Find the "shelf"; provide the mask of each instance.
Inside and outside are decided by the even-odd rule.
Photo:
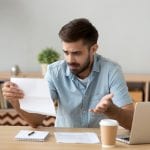
[[[143,97],[142,101],[149,101],[150,95],[150,88],[149,90],[150,84],[150,74],[125,74],[125,79],[127,83],[129,90],[130,91],[138,90],[142,92],[143,92]]]
[[[5,81],[10,80],[11,77],[19,77],[28,78],[26,77],[31,78],[42,78],[43,77],[41,73],[42,72],[21,72],[17,75],[16,76],[12,76],[10,72],[0,72],[0,81]]]
[[[129,93],[132,98],[134,102],[139,102],[143,101],[143,92],[141,91],[129,91]]]

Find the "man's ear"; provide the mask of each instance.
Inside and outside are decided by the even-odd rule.
[[[94,54],[95,54],[98,48],[98,44],[94,44],[93,46],[92,44],[91,50],[93,53]]]

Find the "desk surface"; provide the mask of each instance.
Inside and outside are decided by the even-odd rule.
[[[54,150],[98,150],[102,149],[101,146],[101,144],[66,144],[56,143],[55,138],[53,132],[55,131],[59,131],[78,132],[96,132],[98,135],[99,137],[99,129],[94,128],[76,128],[72,129],[66,128],[56,128],[50,127],[48,128],[44,127],[40,127],[37,129],[35,130],[45,130],[50,132],[50,136],[48,138],[45,142],[40,142],[22,141],[18,141],[14,138],[17,133],[22,129],[29,129],[34,130],[30,127],[18,126],[0,126],[0,149],[3,150],[11,150],[9,149],[16,150],[51,150],[49,149]],[[129,145],[118,142],[117,141],[116,147],[111,149],[111,150],[115,149],[122,150],[126,148],[134,150],[139,150],[150,149],[150,144],[138,145]],[[125,131],[120,131],[119,129],[119,132],[123,132]]]

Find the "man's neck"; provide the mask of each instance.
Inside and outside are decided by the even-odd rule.
[[[84,71],[77,75],[80,79],[84,79],[89,76],[92,70],[93,63],[91,64],[90,65],[85,71]]]

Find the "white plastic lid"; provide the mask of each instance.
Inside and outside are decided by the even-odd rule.
[[[117,120],[111,119],[102,119],[99,123],[99,125],[104,126],[118,126],[119,125]]]

